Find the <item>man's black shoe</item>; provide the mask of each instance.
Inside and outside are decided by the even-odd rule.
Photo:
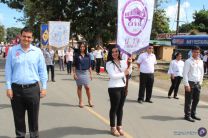
[[[190,117],[184,117],[184,119],[191,122],[195,122],[195,120]]]
[[[144,102],[142,100],[138,100],[138,103],[142,104]]]
[[[196,116],[191,116],[191,118],[199,121],[202,119]]]
[[[145,102],[152,103],[154,102],[150,100],[145,100]]]
[[[52,82],[55,82],[55,80],[52,80]]]
[[[174,97],[174,99],[180,99],[178,97]]]
[[[169,99],[172,99],[170,98],[172,97],[168,96]]]

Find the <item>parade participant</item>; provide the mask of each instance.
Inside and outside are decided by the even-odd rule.
[[[26,134],[25,113],[27,110],[28,116],[30,138],[39,138],[38,124],[39,106],[40,101],[40,97],[46,96],[46,92],[47,76],[46,66],[43,55],[42,51],[38,48],[31,45],[33,38],[33,34],[31,28],[26,27],[21,30],[21,37],[20,35],[21,42],[17,45],[10,48],[6,61],[5,71],[6,77],[7,96],[11,99],[11,103],[13,112],[15,125],[16,137],[24,138]],[[40,89],[38,81],[40,81],[43,87]]]
[[[91,48],[91,52],[89,53],[91,61],[91,67],[93,71],[95,67],[95,59],[94,52],[95,52],[94,48]]]
[[[67,69],[67,73],[70,74],[71,74],[72,65],[74,53],[73,54],[73,49],[72,48],[68,48],[68,51],[66,53],[66,57]]]
[[[55,82],[55,78],[54,80],[55,76],[54,69],[54,63],[55,65],[54,60],[54,56],[55,52],[54,51],[51,47],[51,46],[48,45],[46,49],[44,51],[43,49],[44,58],[45,56],[45,61],[47,66],[47,70],[48,76],[49,78],[49,70],[51,70],[51,81],[54,82]]]
[[[174,89],[174,98],[176,99],[180,99],[177,96],[178,91],[179,87],[180,84],[183,77],[182,73],[183,74],[184,61],[182,61],[182,54],[180,53],[178,53],[174,56],[176,56],[176,59],[171,61],[168,72],[169,75],[170,73],[171,81],[171,86],[169,90],[168,97],[168,98],[172,98],[170,97]]]
[[[185,102],[184,109],[185,115],[184,119],[191,122],[195,122],[195,120],[201,120],[200,118],[196,116],[196,110],[200,97],[201,85],[203,81],[204,70],[203,69],[203,61],[199,58],[200,52],[200,48],[198,47],[193,47],[192,52],[192,57],[191,57],[185,61],[183,72],[183,80],[185,88]]]
[[[93,107],[91,94],[89,84],[90,80],[92,80],[92,75],[91,66],[90,57],[88,53],[87,55],[87,47],[82,42],[79,47],[79,49],[78,53],[76,53],[74,57],[73,68],[74,79],[76,80],[77,88],[77,92],[79,100],[79,107],[82,108],[83,108],[82,91],[82,85],[84,85],[86,92],[88,100],[88,103],[90,107]]]
[[[96,65],[96,69],[97,75],[100,75],[100,67],[102,62],[103,56],[103,51],[102,47],[98,45],[96,51],[95,51]]]
[[[132,66],[129,66],[128,68],[126,61],[120,59],[120,52],[118,48],[113,48],[109,50],[108,59],[106,65],[106,69],[110,78],[109,82],[108,83],[108,91],[110,99],[110,106],[111,104],[110,110],[109,117],[110,115],[110,120],[111,134],[115,136],[124,135],[124,130],[123,132],[122,128],[123,108],[126,96],[125,93],[126,79],[126,75],[129,75],[132,71]],[[115,119],[117,116],[117,128],[115,124]],[[131,63],[131,58],[130,61]]]
[[[64,71],[64,60],[65,56],[64,58],[65,54],[64,49],[59,49],[58,52],[59,62],[59,66],[61,72],[61,70]]]
[[[146,88],[146,97],[145,102],[154,103],[151,100],[153,86],[154,80],[154,65],[157,64],[156,57],[154,53],[153,55],[153,45],[151,44],[147,47],[146,52],[145,52],[140,55],[139,56],[137,62],[138,67],[140,70],[140,83],[138,99],[138,103],[142,103],[144,100],[144,96],[145,90]]]

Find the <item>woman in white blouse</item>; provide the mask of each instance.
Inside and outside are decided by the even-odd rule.
[[[169,90],[168,97],[170,100],[171,96],[171,95],[174,89],[174,98],[176,99],[180,99],[177,96],[179,86],[183,77],[182,78],[183,74],[182,76],[183,73],[184,61],[180,60],[182,59],[182,55],[181,53],[177,53],[176,55],[176,59],[171,61],[168,72],[169,75],[170,73],[171,81],[171,86]]]
[[[126,96],[125,93],[126,79],[126,75],[128,75],[132,72],[132,68],[131,64],[128,68],[127,62],[125,60],[121,60],[120,52],[118,48],[113,48],[109,50],[109,52],[108,57],[106,65],[106,69],[110,78],[109,82],[108,83],[108,91],[110,99],[111,108],[110,109],[110,115],[109,113],[110,118],[111,134],[115,136],[125,135],[122,129],[122,124],[123,108]],[[117,116],[117,124],[115,124],[115,120]],[[129,59],[129,62],[131,62],[131,59]]]

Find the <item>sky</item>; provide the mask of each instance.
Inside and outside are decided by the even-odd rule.
[[[204,8],[204,9],[208,10],[208,0],[181,0],[180,19],[180,24],[189,23],[193,21],[193,19],[192,17],[194,12],[197,11],[198,11]],[[20,27],[20,28],[24,26],[21,22],[16,22],[16,19],[14,18],[19,18],[23,17],[23,12],[18,12],[18,11],[14,9],[10,9],[7,5],[3,4],[0,3],[0,24],[5,26],[5,28],[14,27]],[[170,20],[169,26],[171,30],[175,30],[176,26],[177,5],[177,1],[179,0],[167,0],[167,3],[162,4],[162,6],[161,7],[165,9],[167,16]]]

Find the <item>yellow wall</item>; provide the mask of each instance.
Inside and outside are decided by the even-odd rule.
[[[162,55],[161,59],[167,61],[171,61],[172,57],[172,55],[174,47],[169,47],[171,46],[167,47],[169,46],[163,46],[161,47],[162,51],[162,53],[161,51]]]

